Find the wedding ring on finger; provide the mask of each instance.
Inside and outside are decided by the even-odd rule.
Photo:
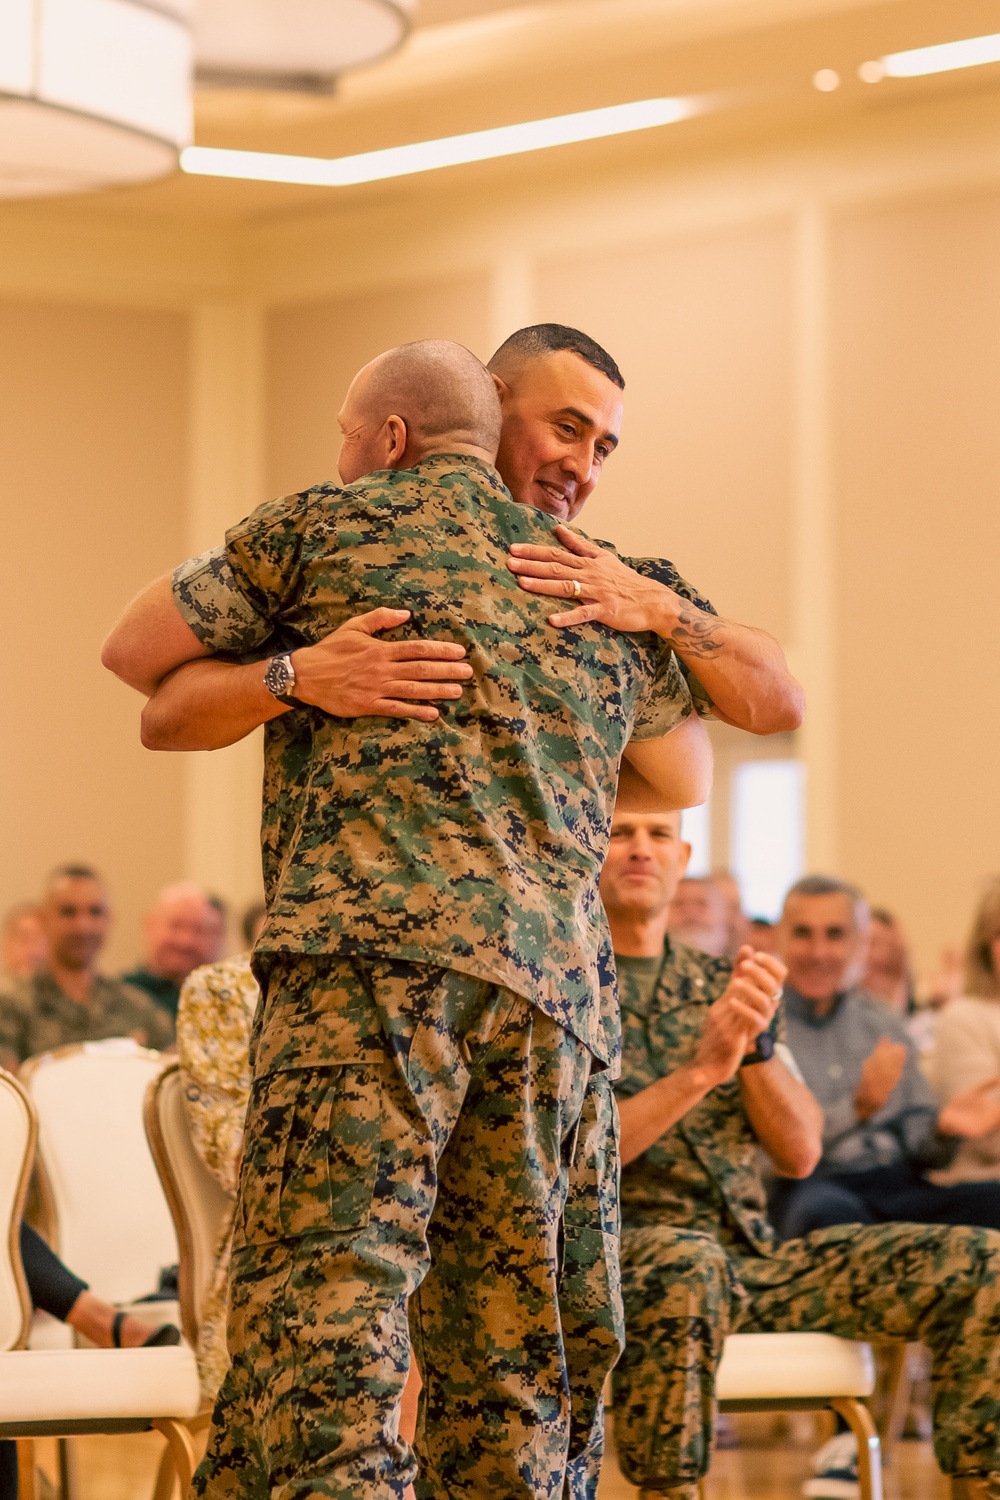
[[[582,593],[582,587],[578,579],[571,580],[572,594],[573,598],[579,598]]]

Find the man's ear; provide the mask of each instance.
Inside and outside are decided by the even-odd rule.
[[[385,467],[391,469],[403,467],[402,461],[408,447],[408,432],[405,420],[397,415],[389,415],[383,427],[383,434],[385,453]]]
[[[497,374],[490,372],[502,407],[510,393],[510,389],[506,382]]]

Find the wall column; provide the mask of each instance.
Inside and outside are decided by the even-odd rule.
[[[807,691],[807,716],[796,740],[807,770],[807,865],[810,870],[837,872],[839,859],[837,760],[837,653],[836,570],[831,432],[829,238],[827,211],[821,203],[803,203],[795,221],[793,340],[793,473],[792,496],[792,665]]]
[[[528,325],[534,320],[535,288],[535,269],[532,259],[521,251],[513,250],[505,253],[492,264],[489,317],[490,335],[490,347],[484,357],[488,359],[506,338],[520,327]]]
[[[190,389],[190,445],[186,546],[190,556],[222,541],[225,530],[259,504],[263,497],[264,338],[262,309],[253,302],[214,302],[196,305],[192,311]],[[238,744],[219,751],[187,754],[184,812],[184,861],[186,877],[206,885],[232,903],[237,913],[261,894],[259,833],[262,734],[260,730]]]

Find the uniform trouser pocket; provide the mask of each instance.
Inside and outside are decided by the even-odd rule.
[[[241,1172],[240,1205],[234,1239],[236,1245],[260,1244],[312,1234],[333,1233],[361,1228],[368,1223],[378,1168],[381,1133],[383,1066],[356,1063],[339,1066],[295,1069],[274,1073],[254,1083],[246,1122],[246,1151]]]

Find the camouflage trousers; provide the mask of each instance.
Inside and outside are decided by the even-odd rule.
[[[304,1500],[308,1497],[387,1500],[413,1481],[425,1497],[588,1497],[596,1487],[601,1382],[619,1351],[622,1326],[616,1252],[614,1110],[611,1092],[584,1045],[518,995],[448,969],[389,960],[281,958],[272,959],[252,1044],[253,1075],[231,1261],[228,1341],[232,1364],[216,1403],[208,1451],[193,1491],[212,1500]],[[414,1452],[399,1437],[399,1404],[411,1357],[411,1339],[424,1382]]]
[[[714,1380],[725,1336],[732,1332],[823,1331],[854,1339],[921,1341],[931,1350],[935,1455],[945,1475],[1000,1471],[1000,1233],[976,1228],[892,1223],[874,1226],[845,1225],[819,1230],[780,1245],[767,1255],[726,1251],[712,1235],[661,1225],[623,1231],[622,1273],[627,1335],[626,1350],[613,1380],[615,1435],[622,1470],[632,1483],[654,1490],[694,1485],[709,1469],[716,1412]]]

